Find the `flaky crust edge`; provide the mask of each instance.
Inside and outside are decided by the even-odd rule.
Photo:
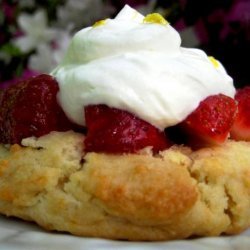
[[[25,220],[34,221],[45,229],[69,232],[75,235],[98,237],[113,239],[144,240],[161,240],[182,239],[192,236],[216,236],[222,234],[237,234],[250,226],[250,143],[244,142],[227,141],[224,145],[193,151],[189,148],[181,146],[174,146],[154,156],[149,148],[145,149],[138,154],[112,155],[97,153],[84,153],[84,136],[71,131],[68,132],[54,132],[39,138],[27,138],[22,141],[22,145],[0,146],[0,213],[5,215],[18,217]]]

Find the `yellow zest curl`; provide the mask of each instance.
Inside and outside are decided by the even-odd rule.
[[[218,68],[219,66],[219,62],[212,56],[210,56],[208,57],[211,62],[215,68]]]
[[[104,20],[100,20],[94,23],[95,24],[91,27],[95,27],[93,28],[100,26],[105,25],[107,21],[105,18]]]
[[[153,14],[149,14],[144,18],[143,22],[146,23],[155,23],[163,25],[165,25],[169,24],[167,20],[161,15],[158,13],[151,13]]]

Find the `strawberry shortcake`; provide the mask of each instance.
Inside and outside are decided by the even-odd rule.
[[[183,239],[192,236],[217,236],[223,234],[236,234],[250,227],[250,138],[250,88],[235,90],[232,79],[219,61],[200,50],[181,47],[181,39],[176,30],[159,14],[150,14],[145,17],[126,5],[115,18],[99,21],[75,34],[61,64],[48,75],[43,74],[15,84],[0,92],[0,214],[12,216],[35,222],[45,229],[71,233],[75,235],[130,240],[160,240]]]

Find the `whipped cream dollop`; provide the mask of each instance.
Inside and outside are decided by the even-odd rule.
[[[197,108],[200,102],[209,96],[221,93],[234,98],[235,90],[232,79],[226,72],[222,65],[216,60],[207,56],[202,50],[185,48],[181,47],[181,39],[177,31],[168,22],[147,21],[144,16],[126,5],[115,18],[101,21],[90,27],[85,28],[76,33],[61,64],[52,72],[59,84],[58,100],[69,119],[80,125],[85,125],[84,107],[93,104],[105,104],[109,106],[130,112],[162,130],[167,127],[174,125],[182,121],[193,111]]]

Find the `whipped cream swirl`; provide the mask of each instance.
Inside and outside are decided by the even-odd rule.
[[[114,19],[108,19],[80,31],[74,36],[63,61],[52,73],[59,83],[58,100],[69,119],[80,125],[85,125],[84,107],[93,104],[105,104],[109,106],[128,111],[162,130],[167,127],[174,125],[184,120],[191,112],[195,110],[201,101],[209,96],[221,93],[234,98],[235,90],[232,79],[218,61],[212,60],[202,51],[197,49],[190,49],[181,47],[181,40],[179,34],[170,24],[150,23],[144,22],[144,16],[126,5]]]

